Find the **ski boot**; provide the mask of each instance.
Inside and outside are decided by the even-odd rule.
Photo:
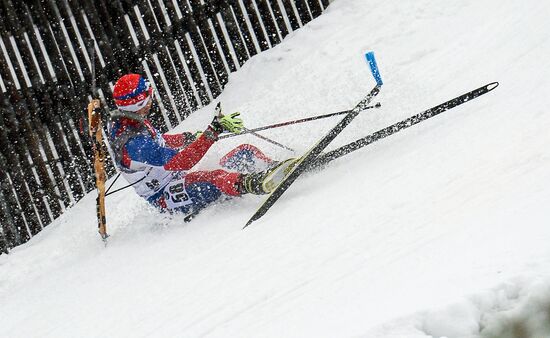
[[[241,183],[242,190],[247,193],[250,193],[258,195],[267,194],[271,193],[292,170],[299,160],[300,159],[292,158],[281,162],[277,162],[273,167],[265,171],[243,175]]]

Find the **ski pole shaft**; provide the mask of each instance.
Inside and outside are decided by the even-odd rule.
[[[295,150],[282,144],[264,136],[257,133],[256,132],[246,128],[243,128],[243,133],[249,133],[263,140],[273,144],[284,149],[288,150],[292,152],[295,152]],[[238,134],[233,134],[236,135]]]
[[[249,133],[253,133],[264,130],[276,128],[301,123],[312,121],[325,118],[341,115],[344,115],[350,112],[348,109],[347,111],[343,111],[334,113],[332,113],[305,118],[284,122],[279,123],[261,127],[251,129],[247,129],[242,132],[238,134],[229,134],[220,136],[219,139],[222,139],[232,137]],[[376,103],[375,105],[366,107],[364,110],[375,108],[381,108],[381,103]]]

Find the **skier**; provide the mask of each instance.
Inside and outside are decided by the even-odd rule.
[[[116,165],[128,182],[132,183],[137,193],[153,205],[163,211],[176,211],[188,214],[195,213],[223,196],[240,196],[247,193],[260,194],[268,194],[292,167],[293,159],[280,162],[273,161],[254,146],[246,144],[241,145],[222,158],[220,164],[231,171],[220,169],[209,171],[192,171],[193,167],[202,159],[221,133],[226,131],[236,133],[243,131],[243,122],[238,113],[215,116],[204,132],[193,133],[189,132],[173,135],[159,133],[146,117],[151,109],[153,90],[148,80],[138,74],[128,74],[121,77],[114,86],[113,96],[119,111],[112,113],[109,128],[109,135],[114,153]],[[258,172],[258,167],[266,169]]]

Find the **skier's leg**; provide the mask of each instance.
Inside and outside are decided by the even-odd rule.
[[[221,158],[219,162],[222,167],[244,173],[256,172],[267,169],[274,161],[263,153],[261,150],[254,146],[249,144],[241,144]]]
[[[266,194],[272,191],[291,170],[297,161],[297,159],[288,159],[267,170],[258,173],[244,174],[232,172],[228,172],[220,169],[212,171],[200,171],[188,173],[185,177],[185,187],[194,204],[201,208],[218,199],[222,193],[229,196],[240,196],[247,193],[258,194]]]
[[[212,171],[200,171],[192,172],[188,173],[185,177],[185,181],[186,189],[192,185],[197,184],[209,184],[221,192],[227,195],[232,196],[238,196],[242,193],[238,190],[237,184],[239,181],[242,174],[238,173],[228,172],[220,169]]]

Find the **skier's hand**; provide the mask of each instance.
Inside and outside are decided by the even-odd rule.
[[[221,114],[215,117],[214,118],[211,124],[212,128],[217,132],[220,133],[224,131],[230,131],[228,132],[238,133],[242,132],[244,128],[242,119],[237,117],[241,115],[238,111],[229,115],[223,115]]]

